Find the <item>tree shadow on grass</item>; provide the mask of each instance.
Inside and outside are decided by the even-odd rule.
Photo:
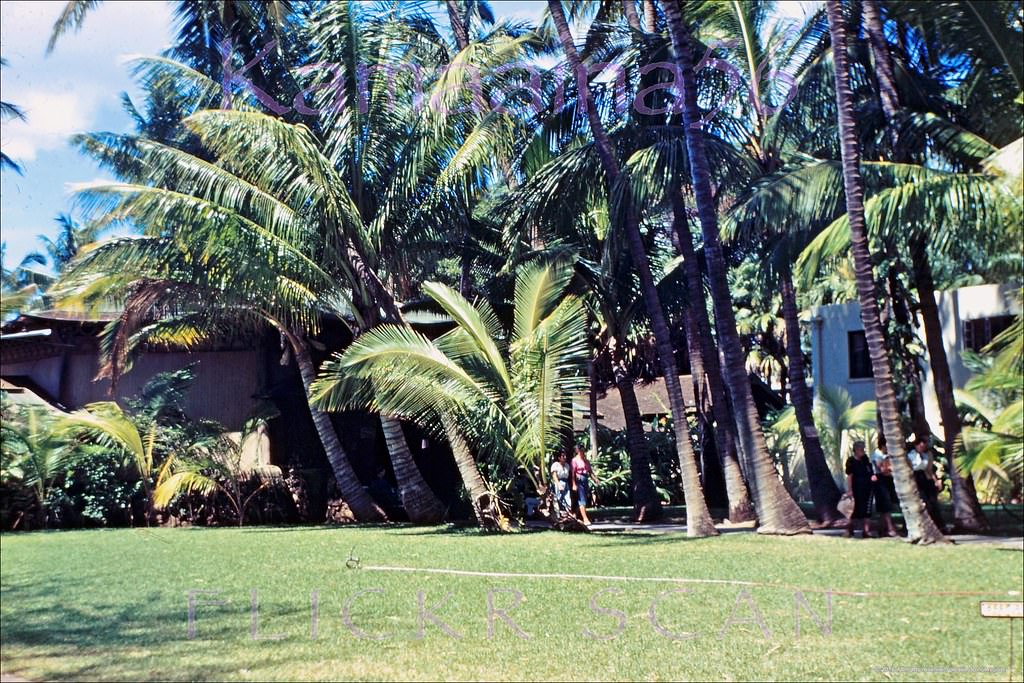
[[[46,659],[47,677],[56,680],[146,679],[205,680],[222,678],[236,672],[250,659],[265,667],[269,658],[282,665],[299,655],[292,649],[250,639],[250,605],[248,593],[224,591],[218,596],[202,595],[196,612],[195,639],[188,638],[188,599],[186,590],[169,592],[140,587],[134,596],[98,597],[110,592],[102,576],[85,576],[72,583],[51,578],[21,577],[3,585],[0,596],[3,606],[3,672],[29,678],[39,675],[21,661]],[[276,622],[308,622],[308,606],[289,608],[265,595],[267,613]],[[227,599],[226,606],[202,605],[203,600]],[[149,653],[159,651],[166,661],[154,662]],[[234,656],[221,656],[224,647],[234,651]],[[251,657],[238,649],[252,647]],[[173,668],[166,664],[167,658],[176,659]],[[176,652],[167,654],[168,645]]]

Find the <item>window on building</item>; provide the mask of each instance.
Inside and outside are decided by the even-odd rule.
[[[874,377],[864,331],[850,331],[848,337],[849,379],[861,379]]]
[[[997,316],[963,321],[963,332],[964,348],[974,351],[979,352],[997,336],[1012,324],[1014,317],[1010,315]]]

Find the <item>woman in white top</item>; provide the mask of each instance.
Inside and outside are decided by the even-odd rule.
[[[555,503],[561,512],[566,512],[570,510],[571,506],[569,495],[570,488],[569,484],[570,470],[567,454],[563,451],[558,454],[556,461],[552,463],[550,471],[551,475],[551,483],[554,489],[554,499]]]

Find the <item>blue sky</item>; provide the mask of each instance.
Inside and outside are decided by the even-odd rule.
[[[0,88],[4,100],[21,106],[29,120],[4,122],[0,137],[3,151],[23,165],[23,176],[6,170],[0,176],[0,230],[7,245],[6,267],[14,266],[29,252],[39,248],[37,234],[54,235],[56,214],[73,210],[68,190],[70,184],[110,178],[68,145],[68,137],[78,131],[129,131],[132,123],[121,107],[121,93],[138,94],[124,64],[125,57],[135,54],[157,54],[172,44],[173,3],[155,0],[104,2],[88,16],[81,32],[65,36],[49,56],[44,53],[51,27],[65,3],[5,0],[0,3],[0,46],[9,65],[0,72]],[[542,0],[498,1],[490,3],[498,17],[538,20],[546,3]],[[780,2],[780,14],[802,19],[807,6],[814,2]]]

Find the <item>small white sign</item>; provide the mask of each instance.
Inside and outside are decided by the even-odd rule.
[[[980,604],[981,616],[993,618],[1024,618],[1024,602],[1005,602],[983,601]]]

